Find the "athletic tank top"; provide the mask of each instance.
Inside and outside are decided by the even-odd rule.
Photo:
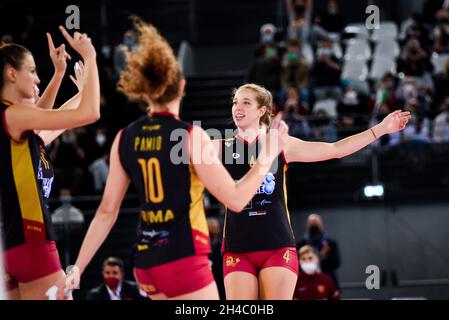
[[[275,249],[285,247],[295,247],[295,241],[290,222],[290,217],[287,206],[287,200],[285,174],[288,165],[281,153],[273,163],[269,171],[255,195],[241,212],[235,212],[226,208],[223,248],[224,251],[247,252]],[[237,137],[223,140],[221,144],[221,154],[222,162],[234,180],[238,181],[245,175],[256,162],[260,146],[258,139],[250,143],[237,136]]]
[[[210,252],[210,242],[203,200],[204,186],[197,176],[189,160],[188,143],[190,125],[179,120],[173,115],[169,113],[154,113],[143,117],[131,124],[123,130],[120,140],[119,153],[122,165],[138,192],[141,208],[135,262],[137,268],[148,268],[197,254],[206,254]]]
[[[43,148],[43,141],[32,131],[27,132],[24,140],[17,142],[10,137],[6,127],[5,112],[10,103],[1,100],[0,109],[2,120],[0,124],[0,149],[2,153],[0,160],[0,173],[1,213],[2,235],[5,250],[24,244],[43,242],[56,239],[54,233],[48,209],[44,202],[43,195],[43,174],[47,175],[48,171],[42,165],[51,170]],[[40,174],[42,179],[37,180]],[[47,187],[52,184],[47,182]]]

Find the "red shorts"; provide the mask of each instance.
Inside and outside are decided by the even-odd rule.
[[[212,283],[214,279],[211,269],[210,262],[207,255],[196,255],[174,261],[161,265],[146,269],[134,268],[134,274],[139,285],[149,296],[161,293],[170,298],[190,293],[203,288]]]
[[[5,269],[5,286],[8,291],[18,288],[18,283],[27,283],[52,274],[62,269],[60,264],[59,255],[54,241],[46,241],[40,243],[24,244],[10,249],[4,252],[3,256]]]
[[[284,267],[298,274],[298,260],[296,248],[292,247],[286,247],[277,249],[264,251],[244,252],[225,252],[223,258],[223,269],[224,277],[233,272],[238,271],[251,273],[257,277],[260,270],[271,267]]]

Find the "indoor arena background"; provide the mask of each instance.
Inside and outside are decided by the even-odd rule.
[[[56,172],[50,203],[50,211],[79,209],[84,219],[56,219],[60,257],[64,266],[73,264],[84,236],[101,198],[103,183],[94,163],[107,164],[108,151],[116,132],[145,113],[139,104],[130,102],[115,89],[121,62],[115,54],[119,45],[123,45],[125,32],[131,28],[130,15],[136,14],[156,26],[172,45],[182,64],[187,81],[186,95],[182,104],[181,118],[187,121],[200,120],[203,128],[232,129],[231,106],[232,89],[248,81],[263,85],[273,92],[278,110],[284,110],[292,134],[305,140],[333,141],[364,130],[390,108],[410,109],[414,118],[402,135],[382,138],[380,142],[346,158],[311,164],[301,163],[291,164],[287,173],[288,201],[295,236],[300,240],[305,233],[307,216],[313,212],[322,216],[326,233],[338,242],[341,263],[337,271],[343,299],[449,298],[449,40],[449,21],[434,16],[444,1],[337,1],[342,22],[332,40],[333,53],[342,72],[327,74],[318,65],[317,58],[322,40],[313,36],[301,42],[301,61],[304,71],[296,89],[299,97],[295,108],[290,106],[289,94],[284,84],[284,60],[289,38],[289,18],[284,0],[235,0],[97,1],[16,1],[0,0],[0,35],[3,41],[11,41],[26,45],[35,57],[43,91],[53,72],[44,32],[51,32],[56,45],[64,41],[56,26],[66,23],[66,6],[74,4],[80,8],[80,29],[91,37],[97,50],[102,94],[101,120],[91,126],[73,130],[59,139],[60,148],[48,147]],[[75,293],[81,298],[101,281],[101,264],[108,256],[118,256],[126,262],[127,278],[132,279],[132,257],[139,206],[134,190],[130,187],[117,222],[108,238],[83,275],[82,287]],[[413,30],[418,33],[418,44],[425,52],[422,71],[409,72],[407,48]],[[268,23],[274,24],[277,57],[266,62],[261,41],[261,27]],[[365,27],[368,5],[380,7],[380,19],[389,35]],[[377,266],[380,271],[380,289],[367,290],[368,266]],[[66,75],[56,104],[60,105],[77,91]],[[223,207],[210,197],[207,203],[207,215],[223,221]],[[327,0],[314,0],[311,24],[319,24],[314,18],[327,9]],[[382,186],[379,197],[371,196],[369,186]],[[331,95],[323,95],[318,88],[334,87]],[[76,57],[73,51],[67,72],[71,73]],[[389,43],[387,51],[381,45],[386,38]]]

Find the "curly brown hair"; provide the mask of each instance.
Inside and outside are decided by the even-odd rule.
[[[132,16],[133,23],[138,35],[138,41],[137,50],[132,52],[127,52],[127,68],[121,72],[117,89],[132,99],[148,99],[152,102],[162,106],[180,96],[179,88],[179,84],[183,77],[180,65],[175,56],[171,47],[154,26],[145,22],[138,17]]]

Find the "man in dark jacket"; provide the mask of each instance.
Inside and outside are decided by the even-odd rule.
[[[86,298],[88,300],[141,300],[146,298],[140,290],[135,282],[124,280],[124,264],[121,259],[114,257],[108,257],[103,263],[103,283],[89,291]]]
[[[320,265],[322,272],[330,276],[334,280],[336,288],[340,289],[336,272],[340,265],[340,256],[337,242],[334,240],[329,238],[325,232],[322,220],[320,216],[316,214],[312,214],[308,216],[307,227],[307,231],[303,239],[297,243],[297,250],[306,245],[309,245],[316,249],[319,254],[320,261]]]

